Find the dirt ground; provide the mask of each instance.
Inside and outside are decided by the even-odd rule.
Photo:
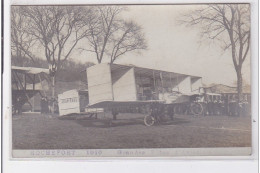
[[[251,121],[250,117],[209,116],[201,117],[195,117],[187,115],[176,115],[173,120],[163,124],[156,125],[149,127],[144,126],[143,121],[143,115],[135,114],[124,114],[118,115],[118,120],[113,121],[110,127],[107,120],[90,120],[82,117],[76,118],[58,119],[57,115],[43,115],[35,113],[24,113],[21,115],[13,115],[12,131],[13,133],[12,139],[13,145],[13,149],[104,149],[127,148],[187,148],[210,147],[247,147],[251,146]]]

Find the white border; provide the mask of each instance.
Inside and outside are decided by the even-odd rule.
[[[64,161],[53,159],[50,161],[29,161],[26,159],[23,161],[10,160],[10,142],[9,129],[11,122],[11,111],[10,107],[11,103],[10,90],[10,49],[10,4],[15,5],[20,5],[59,4],[138,4],[161,4],[206,3],[213,3],[209,0],[198,0],[194,1],[190,0],[177,0],[173,1],[169,0],[165,0],[161,1],[157,0],[142,1],[138,0],[126,0],[122,2],[118,0],[101,0],[97,1],[71,0],[58,0],[54,1],[48,0],[15,0],[11,1],[4,1],[4,37],[5,35],[4,44],[5,44],[4,53],[5,62],[4,60],[3,93],[3,128],[4,132],[3,139],[3,152],[4,172],[37,172],[72,172],[76,170],[79,172],[95,171],[96,172],[122,171],[127,172],[141,172],[145,171],[154,172],[168,172],[174,169],[175,171],[182,170],[185,172],[226,172],[253,172],[257,171],[258,150],[258,85],[258,68],[259,64],[258,57],[258,12],[259,8],[258,0],[231,0],[227,1],[223,0],[213,1],[216,3],[250,3],[252,12],[251,16],[252,30],[252,38],[251,55],[252,59],[251,63],[252,77],[251,83],[252,87],[252,119],[256,121],[252,124],[253,137],[252,146],[253,156],[236,156],[232,157],[228,156],[219,157],[211,157],[216,160],[206,161],[210,157],[189,157],[192,159],[202,159],[201,161],[195,160],[192,161],[182,160],[186,158],[176,158],[179,160],[165,159],[149,159],[141,160],[129,159],[131,160],[117,158],[115,159],[106,159],[101,161],[97,159],[95,162],[78,160],[77,161],[70,159]],[[127,169],[131,165],[131,169]],[[107,169],[111,167],[111,171]]]

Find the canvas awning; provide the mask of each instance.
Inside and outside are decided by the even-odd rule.
[[[36,74],[43,73],[49,74],[49,69],[42,68],[30,67],[26,67],[12,66],[11,69],[12,70],[16,71],[20,73]]]

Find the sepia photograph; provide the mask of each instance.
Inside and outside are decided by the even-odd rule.
[[[251,78],[251,33],[250,4],[218,4],[126,5],[12,5],[10,14],[11,22],[11,90],[12,100],[11,133],[12,157],[17,158],[52,157],[140,157],[201,156],[250,155],[252,144]]]

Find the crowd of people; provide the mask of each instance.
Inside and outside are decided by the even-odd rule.
[[[229,95],[220,95],[222,96],[207,97],[206,101],[205,102],[205,108],[203,108],[207,110],[204,112],[208,115],[220,115],[239,116],[243,116],[250,115],[250,103],[246,100],[248,99],[243,99],[242,101],[238,103],[236,98],[235,95],[229,97]]]

